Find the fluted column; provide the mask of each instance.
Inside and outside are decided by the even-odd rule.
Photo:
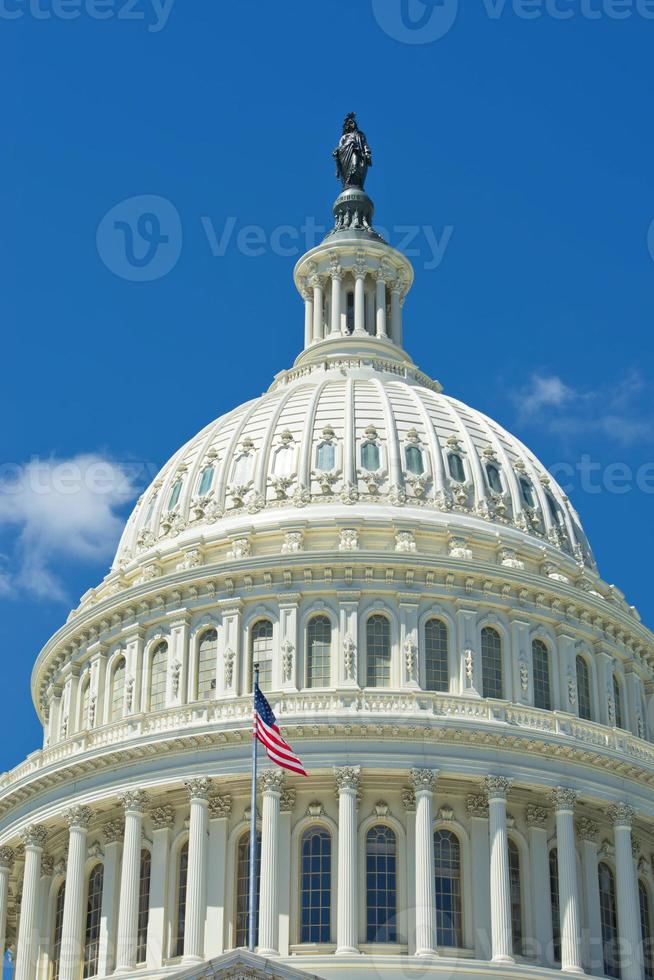
[[[120,861],[124,830],[123,820],[109,820],[102,828],[105,852],[102,897],[102,914],[100,928],[98,975],[103,976],[109,975],[114,971],[116,956],[118,905],[120,882]]]
[[[528,826],[533,918],[535,930],[534,935],[537,945],[537,956],[540,964],[551,968],[553,964],[553,933],[549,879],[549,860],[547,826],[548,810],[542,806],[531,804],[527,806],[526,816]]]
[[[585,899],[587,927],[587,939],[585,945],[585,963],[587,972],[603,976],[603,949],[598,870],[598,843],[599,825],[593,820],[583,817],[577,823],[576,830],[581,859],[581,869]]]
[[[204,776],[188,780],[185,784],[190,800],[188,867],[184,940],[184,960],[190,962],[202,962],[204,958],[204,935],[207,904],[207,854],[208,836],[210,780]]]
[[[208,960],[220,955],[224,950],[224,941],[226,910],[225,905],[228,825],[232,807],[232,797],[227,794],[222,796],[212,796],[209,800],[209,830],[207,892],[207,909],[205,931],[205,945],[204,956]]]
[[[360,259],[355,265],[353,270],[355,277],[354,304],[354,334],[365,334],[365,278],[366,270],[365,259]]]
[[[636,811],[626,803],[618,803],[609,807],[608,812],[614,828],[618,931],[620,943],[620,969],[622,980],[642,980],[643,974],[642,941],[638,888],[634,858],[632,848],[632,823]]]
[[[278,955],[278,890],[277,886],[278,874],[278,833],[280,806],[280,799],[284,778],[282,769],[265,770],[261,775],[263,795],[261,858],[261,874],[259,920],[259,938],[258,953],[265,956]]]
[[[81,966],[82,950],[82,931],[84,919],[85,881],[85,867],[87,855],[87,833],[92,811],[87,807],[78,805],[71,808],[63,814],[69,828],[69,837],[62,931],[59,980],[78,980]]]
[[[337,955],[358,954],[358,905],[357,898],[358,890],[357,797],[360,780],[360,767],[340,767],[335,769],[335,775],[339,804],[338,878]]]
[[[36,967],[36,980],[48,979],[49,973],[48,955],[51,931],[51,910],[50,894],[54,869],[54,860],[52,856],[44,853],[41,858],[41,875],[40,873],[38,916],[39,928],[37,932]],[[0,949],[4,948],[0,943]]]
[[[342,284],[342,270],[337,261],[332,264],[330,271],[331,281],[331,323],[330,330],[331,336],[340,336],[341,332],[341,306]]]
[[[433,836],[433,793],[438,773],[434,770],[426,769],[411,769],[410,778],[415,794],[416,804],[415,843],[416,847],[415,876],[416,891],[415,898],[416,955],[421,956],[436,954],[434,853]]]
[[[559,787],[551,794],[556,813],[557,851],[560,912],[561,946],[561,967],[565,972],[583,973],[583,963],[581,933],[581,923],[574,829],[574,808],[577,797],[577,792],[569,788]]]
[[[305,350],[309,347],[313,338],[313,290],[304,288],[303,295],[305,303],[305,319],[304,342]]]
[[[136,964],[141,850],[143,814],[148,802],[147,794],[141,790],[134,790],[124,794],[119,798],[125,810],[125,827],[120,892],[116,968],[116,973],[127,973],[132,971]]]
[[[400,280],[394,280],[391,286],[391,338],[393,342],[399,346],[402,346],[402,303],[401,299],[402,289],[402,284]]]
[[[14,850],[10,847],[4,846],[0,848],[0,951],[4,952],[6,937],[8,894],[9,878],[14,860]],[[4,954],[0,958],[0,980],[2,980],[3,972]]]
[[[323,339],[324,329],[324,313],[323,286],[321,278],[317,275],[312,278],[311,283],[313,290],[313,338],[314,342]]]
[[[169,870],[171,833],[175,819],[175,812],[172,806],[165,805],[152,808],[150,816],[152,821],[153,835],[150,892],[150,905],[147,934],[147,966],[151,971],[160,968],[163,963],[165,947],[168,871]]]
[[[508,841],[506,811],[506,798],[513,780],[499,776],[488,776],[485,781],[489,804],[490,868],[491,925],[492,941],[492,960],[502,962],[513,962],[512,947],[511,903],[508,858]]]
[[[474,885],[472,897],[474,928],[474,936],[475,958],[480,959],[490,959],[492,955],[491,938],[489,825],[489,810],[487,794],[483,793],[467,797],[467,810],[471,826],[471,858],[474,871]]]
[[[42,855],[47,835],[45,828],[39,825],[30,825],[20,835],[25,848],[25,862],[23,876],[23,885],[16,957],[15,980],[33,980],[36,968],[38,912]]]
[[[376,275],[376,336],[379,338],[387,338],[386,295],[386,279],[384,271],[381,268]]]

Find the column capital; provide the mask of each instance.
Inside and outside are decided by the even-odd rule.
[[[416,793],[427,792],[432,792],[434,791],[438,775],[438,770],[412,768],[410,771],[410,781],[413,788]]]
[[[76,805],[63,812],[63,817],[70,830],[77,829],[88,829],[92,814],[91,808],[84,806]]]
[[[14,849],[8,846],[2,846],[0,849],[0,869],[6,869],[11,870],[15,857]]]
[[[528,804],[526,811],[526,817],[527,823],[530,827],[541,828],[545,828],[548,815],[548,811],[546,807],[534,804]]]
[[[466,807],[468,815],[472,818],[488,819],[489,814],[488,801],[488,796],[484,793],[467,796]]]
[[[553,806],[557,812],[573,811],[578,797],[577,791],[571,788],[565,787],[557,787],[552,791],[551,798]]]
[[[121,820],[113,820],[108,822],[102,827],[102,831],[105,844],[112,844],[123,840],[124,832],[124,822]]]
[[[175,819],[175,811],[173,807],[168,805],[154,807],[150,812],[150,816],[152,820],[154,830],[162,830],[171,828]]]
[[[577,835],[581,840],[596,843],[598,839],[599,830],[599,826],[597,822],[587,817],[582,817],[577,821],[576,828]]]
[[[214,796],[209,798],[209,809],[210,819],[228,818],[232,810],[232,799],[231,795],[224,795],[222,796]]]
[[[274,794],[280,796],[283,788],[284,780],[284,772],[279,769],[269,770],[265,770],[261,773],[260,778],[263,794]]]
[[[611,822],[617,828],[621,826],[630,830],[635,816],[635,811],[633,807],[622,802],[618,802],[610,805],[607,810],[607,813]]]
[[[360,765],[353,767],[337,767],[333,770],[338,794],[344,790],[351,790],[358,791],[360,783],[361,774]]]
[[[502,776],[487,775],[484,781],[484,785],[488,796],[489,801],[499,799],[505,800],[513,783],[513,779]]]
[[[137,812],[142,814],[145,810],[148,804],[148,796],[145,791],[138,789],[128,791],[123,794],[119,795],[119,800],[126,812]]]
[[[190,801],[197,800],[208,801],[212,785],[211,780],[207,777],[195,777],[183,782]]]
[[[42,849],[45,845],[47,838],[47,832],[45,827],[37,824],[32,824],[22,830],[20,834],[21,841],[26,848],[28,847]]]

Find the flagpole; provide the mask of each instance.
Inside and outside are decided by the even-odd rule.
[[[251,802],[250,840],[249,863],[249,895],[248,918],[248,950],[253,953],[256,945],[256,932],[255,928],[256,916],[256,870],[257,840],[257,746],[258,742],[253,729],[252,744],[252,769]],[[254,672],[253,695],[253,724],[256,725],[255,693],[258,687],[259,679],[259,664],[253,665]]]

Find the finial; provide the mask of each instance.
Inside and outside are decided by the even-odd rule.
[[[372,155],[365,135],[359,128],[356,121],[356,114],[352,112],[345,117],[342,134],[338,146],[333,152],[337,167],[336,176],[341,181],[343,188],[355,187],[364,189],[368,169],[372,164]]]

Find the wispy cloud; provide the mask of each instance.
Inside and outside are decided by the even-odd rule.
[[[5,555],[0,556],[0,596],[27,592],[36,597],[68,602],[65,585],[57,566],[68,561],[93,562],[109,558],[118,540],[124,521],[118,512],[137,492],[134,474],[125,466],[98,455],[88,454],[66,459],[34,459],[24,466],[0,466],[0,527]]]
[[[514,397],[522,423],[537,423],[552,432],[567,436],[589,433],[598,434],[623,445],[629,445],[643,439],[651,441],[654,436],[654,422],[651,409],[652,401],[643,378],[637,370],[632,370],[608,385],[604,385],[592,390],[571,387],[559,375],[536,372]]]

